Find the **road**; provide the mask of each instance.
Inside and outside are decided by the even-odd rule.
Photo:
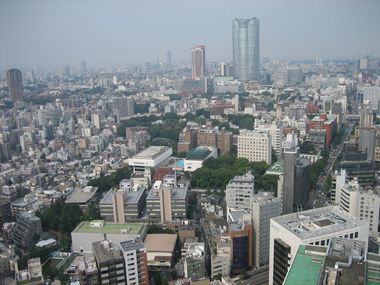
[[[327,192],[328,194],[329,189],[326,189],[326,184],[328,176],[331,174],[334,165],[336,161],[341,154],[343,150],[343,145],[346,140],[348,140],[353,128],[353,123],[347,126],[343,126],[345,129],[341,142],[337,145],[332,147],[328,160],[325,167],[320,176],[314,190],[310,193],[310,197],[308,207],[311,208],[316,208],[328,205]]]

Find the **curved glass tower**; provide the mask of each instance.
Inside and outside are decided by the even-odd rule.
[[[259,19],[255,18],[249,19],[233,19],[233,54],[234,74],[238,79],[243,81],[256,80],[258,81],[260,77],[260,53],[259,30]]]

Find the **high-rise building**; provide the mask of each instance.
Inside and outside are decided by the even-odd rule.
[[[126,276],[126,284],[145,285],[149,285],[149,281],[147,261],[147,255],[145,247],[143,243],[140,238],[136,238],[119,243],[121,248],[124,256]]]
[[[294,194],[293,205],[295,208],[299,206],[301,207],[306,205],[307,204],[309,200],[310,184],[310,166],[311,164],[309,159],[304,157],[301,157],[297,159],[296,164],[296,176]]]
[[[282,209],[284,214],[293,213],[294,195],[294,191],[296,183],[296,162],[299,155],[299,149],[297,146],[296,148],[288,149],[284,150],[283,154],[284,162],[284,185],[282,193]]]
[[[234,19],[232,27],[233,31],[233,56],[234,76],[243,81],[255,80],[258,81],[260,77],[260,47],[259,24],[259,18],[252,18],[250,19]]]
[[[237,210],[245,210],[249,211],[251,207],[251,200],[254,194],[254,176],[249,172],[244,175],[240,176],[236,176],[227,184],[226,189],[226,199],[227,209],[231,208]]]
[[[34,237],[41,234],[42,232],[41,220],[32,213],[22,213],[17,216],[16,225],[13,234],[13,239],[15,244],[20,247],[25,248],[30,248],[34,246]]]
[[[7,72],[7,81],[11,98],[13,102],[15,102],[23,99],[22,80],[22,74],[20,70],[16,69],[9,69]]]
[[[373,127],[364,127],[359,129],[359,136],[358,149],[361,151],[366,153],[367,155],[368,160],[373,161],[375,160],[375,151],[376,133],[376,129]]]
[[[191,49],[192,59],[192,77],[195,78],[200,78],[205,77],[206,74],[205,69],[205,46],[196,46]]]
[[[238,136],[238,147],[237,145],[238,158],[247,158],[251,162],[258,161],[256,162],[265,161],[270,165],[272,162],[272,151],[271,136],[269,131],[263,131],[255,130],[251,131],[249,130],[241,129]]]
[[[359,111],[360,119],[359,123],[359,127],[372,127],[373,125],[373,112],[371,109],[367,108],[366,109],[362,109]]]
[[[172,64],[172,53],[171,51],[167,51],[166,58],[166,64],[169,68]]]
[[[65,67],[64,65],[63,74],[65,77],[70,77],[70,66],[66,65]]]
[[[227,69],[228,67],[226,63],[225,62],[221,62],[220,65],[220,76],[228,76],[228,69]]]
[[[269,246],[270,224],[270,219],[281,215],[281,203],[279,198],[275,198],[272,193],[260,192],[252,197],[251,210],[253,229],[253,265],[256,269],[269,263]]]
[[[122,251],[114,244],[108,240],[101,241],[95,242],[92,245],[94,254],[99,272],[99,277],[100,285],[107,284],[127,284],[125,278],[125,265]]]
[[[355,179],[350,181],[343,186],[339,188],[336,194],[339,208],[344,211],[369,223],[369,230],[376,235],[378,234],[379,217],[380,203],[380,198],[377,193],[372,190],[363,189],[358,183],[359,182]]]
[[[270,224],[270,234],[269,275],[269,284],[278,285],[283,284],[285,277],[292,262],[297,252],[298,247],[302,244],[314,246],[324,246],[329,245],[333,237],[343,237],[349,239],[360,240],[365,242],[365,251],[367,253],[369,233],[369,224],[333,206],[329,206],[281,216],[271,219]]]
[[[87,73],[87,70],[86,61],[81,61],[81,74],[83,74]]]

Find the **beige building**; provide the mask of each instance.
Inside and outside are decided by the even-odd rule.
[[[171,196],[172,188],[169,186],[164,185],[159,191],[160,205],[161,223],[164,224],[164,223],[172,221],[172,205]]]
[[[261,161],[265,161],[270,165],[272,162],[272,149],[271,136],[269,131],[261,131],[253,130],[255,131],[245,130],[240,130],[238,137],[238,145],[237,149],[238,153],[238,158],[245,158],[252,162],[257,161],[257,162]]]

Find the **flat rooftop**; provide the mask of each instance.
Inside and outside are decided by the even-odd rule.
[[[143,188],[141,188],[137,191],[129,191],[125,192],[124,199],[124,204],[126,205],[130,204],[135,205],[141,198],[141,197],[145,191],[145,189]],[[113,201],[112,198],[114,193],[116,192],[115,189],[110,189],[99,202],[100,205],[112,205]]]
[[[301,244],[298,249],[297,253],[290,268],[287,276],[284,282],[284,285],[295,285],[314,284],[318,284],[323,269],[326,256],[314,253],[313,250],[318,251],[318,247],[309,248],[311,249],[311,251],[307,250],[307,246]],[[320,253],[326,252],[326,247],[321,247]]]
[[[172,187],[171,189],[172,197],[171,195],[172,200],[181,200],[186,199],[186,197],[189,191],[189,187],[188,183],[180,181],[180,182],[177,183],[180,184],[185,183],[184,187],[176,186],[178,187]],[[159,199],[159,191],[161,190],[156,190],[152,188],[148,193],[147,196],[147,200],[152,199]],[[172,186],[167,186],[163,185],[160,187],[168,187],[170,188]]]
[[[293,213],[277,217],[272,219],[275,222],[279,224],[294,234],[301,239],[306,239],[315,237],[324,234],[334,233],[335,232],[359,227],[367,225],[367,223],[338,209],[339,207],[329,206],[328,207],[324,207],[301,212],[297,213]]]
[[[65,201],[65,203],[86,203],[90,200],[92,199],[92,198],[96,193],[98,189],[98,187],[96,187],[86,186],[85,188],[81,189],[75,190],[68,195]]]
[[[110,234],[122,234],[123,232],[127,233],[131,235],[137,235],[141,234],[145,226],[145,224],[139,223],[127,223],[123,224],[109,223],[105,222],[103,226],[99,227],[95,226],[91,226],[90,222],[88,221],[84,221],[86,222],[81,222],[74,230],[73,232],[76,233],[99,234],[105,233]]]
[[[175,246],[177,239],[177,234],[147,234],[147,235],[144,242],[146,249],[147,252],[174,252]]]
[[[141,240],[140,238],[135,238],[137,239],[133,239],[121,242],[120,245],[123,251],[138,250],[143,249],[145,248],[144,244]]]
[[[210,155],[211,151],[211,150],[203,148],[199,149],[195,149],[189,152],[189,153],[186,158],[188,160],[203,160],[207,158]]]
[[[158,157],[166,152],[171,149],[170,147],[162,146],[151,146],[132,157],[132,159],[154,159]]]
[[[100,263],[106,262],[108,261],[119,260],[119,262],[123,261],[122,257],[122,253],[120,249],[118,247],[107,240],[102,240],[104,241],[95,242],[92,244],[93,246],[94,255],[96,256]]]

